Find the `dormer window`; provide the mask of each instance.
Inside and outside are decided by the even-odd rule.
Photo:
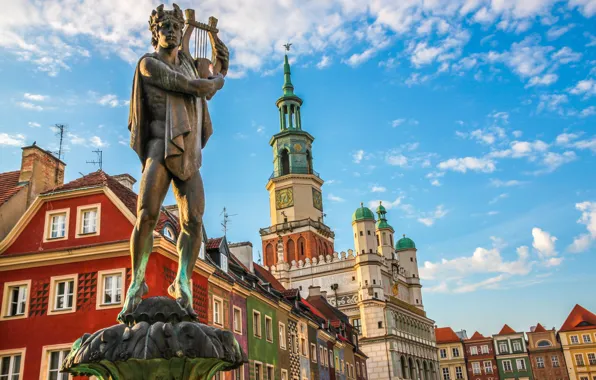
[[[86,205],[77,207],[77,224],[76,237],[78,238],[90,236],[97,236],[100,232],[100,224],[101,204],[93,204],[91,205]]]
[[[165,226],[163,229],[163,235],[168,239],[174,241],[175,239],[175,234],[173,230],[170,226]]]
[[[225,272],[227,273],[228,271],[228,258],[226,255],[222,254],[219,255],[221,255],[220,260],[221,260],[221,264],[220,268]]]

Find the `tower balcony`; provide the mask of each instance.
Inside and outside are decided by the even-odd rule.
[[[307,168],[299,167],[294,167],[296,168],[292,168],[288,171],[274,171],[269,178],[270,180],[276,178],[281,177],[287,175],[295,174],[308,175],[313,175],[320,179],[321,179],[319,173],[311,169]]]
[[[321,222],[313,220],[309,218],[305,219],[276,224],[269,227],[259,229],[260,236],[268,235],[274,233],[279,233],[290,232],[296,229],[303,227],[312,227],[320,232],[324,235],[334,238],[334,233],[328,226]]]

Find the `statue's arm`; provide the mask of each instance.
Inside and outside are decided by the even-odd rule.
[[[175,71],[159,60],[151,57],[144,57],[141,62],[139,69],[144,81],[150,84],[168,91],[178,92],[196,96],[205,96],[210,97],[219,89],[218,83],[212,79],[190,79],[182,74]]]

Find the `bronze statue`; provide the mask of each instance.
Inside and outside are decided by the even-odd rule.
[[[186,11],[186,29],[183,11],[174,3],[173,10],[165,10],[162,4],[152,12],[149,22],[155,52],[144,55],[139,61],[135,72],[130,106],[129,127],[131,134],[131,146],[140,158],[143,168],[137,207],[137,220],[131,236],[130,247],[133,272],[123,309],[117,318],[121,321],[137,307],[148,290],[145,280],[145,271],[149,256],[153,249],[153,232],[159,217],[161,205],[172,182],[178,207],[181,229],[177,243],[179,262],[177,275],[167,292],[196,319],[192,304],[190,281],[201,246],[202,219],[205,205],[203,184],[199,170],[201,165],[201,152],[213,131],[206,101],[224,86],[224,77],[227,72],[229,55],[226,47],[217,36],[216,19],[211,18],[208,25],[194,22],[194,11]],[[193,57],[190,52],[190,39],[195,26],[207,31],[213,52],[212,60]],[[208,39],[196,37],[196,50],[207,51],[198,44]]]

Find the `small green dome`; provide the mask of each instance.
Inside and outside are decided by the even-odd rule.
[[[396,250],[416,249],[414,248],[416,248],[415,244],[413,240],[403,235],[403,238],[399,239],[396,244]]]
[[[376,210],[377,213],[386,213],[386,210],[384,206],[383,207],[381,202],[380,201],[379,205]]]
[[[372,211],[361,203],[361,206],[353,213],[352,220],[353,222],[357,221],[366,220],[370,220],[374,221],[374,215]]]
[[[376,224],[376,228],[379,229],[392,229],[392,228],[385,219],[381,220],[378,220]]]

